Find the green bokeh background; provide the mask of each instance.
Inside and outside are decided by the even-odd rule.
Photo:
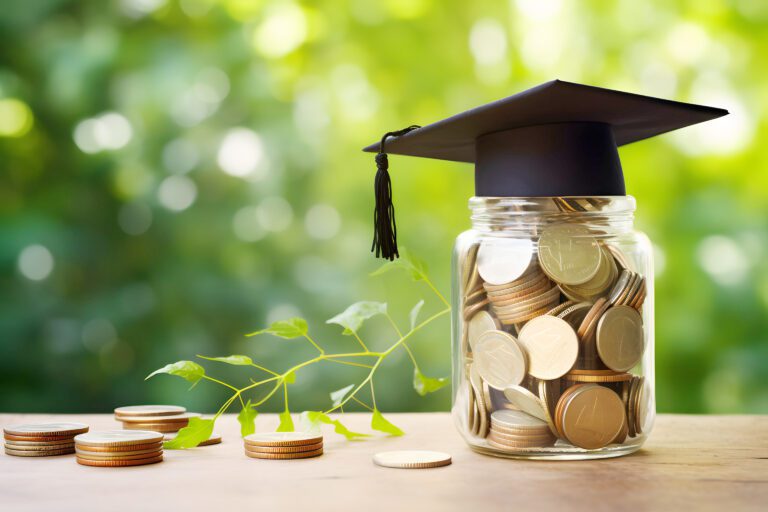
[[[131,403],[179,403],[200,411],[214,411],[225,395],[205,382],[188,394],[182,380],[163,376],[144,383],[144,376],[165,363],[201,354],[245,353],[277,369],[312,355],[306,343],[242,336],[275,320],[301,314],[309,320],[314,337],[331,348],[354,347],[354,342],[323,322],[357,300],[384,300],[403,326],[414,302],[426,298],[425,312],[440,308],[428,290],[403,276],[367,277],[379,264],[369,255],[374,162],[358,150],[391,129],[430,122],[555,78],[728,108],[731,116],[621,149],[628,189],[638,200],[636,223],[657,245],[657,399],[660,412],[768,412],[768,186],[766,133],[768,28],[768,3],[761,0],[596,1],[324,0],[312,2],[269,0],[40,0],[9,3],[0,10],[0,338],[0,411],[98,412]],[[447,294],[453,238],[470,225],[467,201],[474,189],[469,165],[393,157],[391,161],[401,243],[428,262],[433,280]],[[398,352],[377,379],[377,397],[381,410],[445,410],[450,406],[448,389],[420,399],[412,389],[408,357]],[[291,400],[293,410],[327,406],[327,393],[362,377],[354,368],[316,366],[299,373]],[[427,375],[450,375],[449,321],[442,319],[416,337],[412,346]],[[371,346],[383,347],[395,339],[385,321],[372,320],[361,333]],[[247,382],[248,372],[208,364],[209,373],[237,383]],[[51,253],[54,268],[46,273],[46,254]],[[265,409],[281,408],[280,396]]]

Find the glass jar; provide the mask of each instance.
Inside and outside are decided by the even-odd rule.
[[[566,460],[614,457],[631,453],[642,447],[655,418],[653,285],[652,246],[647,236],[633,229],[634,199],[630,196],[547,198],[474,197],[470,201],[473,228],[458,236],[454,250],[452,298],[453,393],[452,412],[457,428],[473,450],[499,457]]]

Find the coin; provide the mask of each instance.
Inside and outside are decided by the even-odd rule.
[[[7,435],[30,437],[58,437],[71,436],[88,431],[88,425],[77,423],[59,422],[61,423],[20,424],[5,428],[3,432]]]
[[[635,430],[638,435],[648,430],[649,426],[649,420],[652,416],[652,409],[653,407],[651,402],[652,398],[649,381],[643,377],[639,377],[640,381],[638,385],[637,397],[634,404],[634,410]]]
[[[473,316],[468,323],[468,342],[473,351],[477,340],[481,335],[487,331],[500,329],[500,324],[495,317],[486,311],[481,311]]]
[[[530,391],[520,386],[511,386],[504,389],[504,394],[507,399],[521,411],[542,420],[547,421],[548,416],[540,399]]]
[[[185,423],[154,424],[138,423],[127,423],[122,426],[126,430],[130,430],[151,431],[161,433],[170,433],[177,432],[188,425]]]
[[[463,259],[462,272],[462,286],[465,294],[473,289],[474,279],[476,272],[476,256],[479,248],[479,244],[473,244],[467,251],[467,252]]]
[[[597,449],[608,445],[620,434],[627,419],[622,401],[616,393],[609,389],[595,384],[585,384],[573,393],[564,407],[562,414],[562,431],[569,442],[584,449]]]
[[[557,431],[554,422],[554,417],[553,415],[556,402],[550,389],[550,383],[553,382],[557,385],[559,385],[559,381],[553,381],[539,380],[538,387],[539,399],[541,403],[545,416],[544,418],[548,425],[552,434],[557,436]]]
[[[530,442],[545,443],[554,441],[554,435],[548,430],[528,432],[522,431],[512,431],[499,428],[494,425],[494,428],[490,431],[489,436],[494,438],[499,442],[515,443],[518,442]]]
[[[522,380],[526,373],[526,357],[515,338],[506,332],[496,330],[483,333],[477,341],[474,353],[474,362],[481,377],[492,387],[502,390],[507,387],[519,384]]]
[[[43,457],[64,455],[74,453],[74,448],[70,447],[69,448],[45,450],[17,450],[5,447],[5,453],[8,455],[24,457]]]
[[[114,410],[115,415],[123,417],[150,416],[168,416],[181,414],[186,412],[185,407],[170,405],[138,405],[134,406],[129,406],[119,407]]]
[[[635,366],[641,359],[644,349],[644,342],[642,318],[638,312],[631,306],[612,306],[602,315],[597,325],[596,347],[601,360],[608,368],[620,372],[626,371]]]
[[[159,424],[170,423],[188,423],[189,419],[194,417],[198,418],[203,415],[196,413],[185,412],[180,414],[170,415],[154,415],[152,416],[148,415],[124,417],[119,418],[119,421],[126,423],[140,423],[151,424],[155,423]]]
[[[315,451],[323,448],[323,442],[308,445],[286,446],[268,447],[251,445],[245,444],[245,450],[256,453],[298,453],[310,451]]]
[[[589,281],[599,270],[603,253],[596,240],[585,226],[573,224],[558,224],[546,227],[539,238],[538,255],[539,262],[544,272],[560,284],[575,285]]]
[[[400,451],[381,452],[374,455],[373,460],[374,464],[383,467],[405,469],[423,469],[439,467],[450,465],[452,460],[450,455],[442,452],[421,450],[404,450]]]
[[[572,327],[565,321],[553,316],[544,315],[532,319],[524,325],[519,334],[519,342],[527,354],[528,366],[528,373],[537,378],[547,380],[559,378],[570,370],[576,361],[579,349],[578,339]]]
[[[268,433],[260,433],[248,435],[244,438],[244,442],[250,445],[261,446],[290,446],[314,444],[324,441],[322,435],[318,435],[304,432],[270,432]]]
[[[130,452],[102,453],[86,452],[78,450],[75,452],[78,458],[91,461],[109,461],[134,460],[152,458],[163,455],[163,449],[158,450]]]
[[[508,239],[486,240],[482,242],[477,254],[477,271],[486,283],[498,285],[511,282],[522,276],[531,263],[533,252],[533,242],[527,238],[518,238],[516,239]]]
[[[160,442],[163,440],[163,434],[153,431],[131,430],[112,430],[108,431],[92,432],[78,435],[74,439],[78,445],[93,446],[119,446],[145,444]]]
[[[15,449],[20,449],[37,447],[52,448],[62,446],[74,446],[74,441],[72,437],[64,439],[60,439],[49,441],[38,441],[16,440],[5,440],[5,445],[8,447],[12,447]]]
[[[282,460],[290,460],[316,457],[323,454],[323,449],[322,448],[311,451],[307,451],[292,453],[274,453],[260,452],[245,450],[245,455],[251,458],[259,459]]]
[[[479,421],[474,431],[475,434],[480,437],[484,437],[487,435],[488,425],[488,417],[490,404],[487,404],[483,393],[483,380],[479,373],[475,364],[470,365],[469,380],[473,390]]]
[[[74,441],[69,442],[64,444],[42,445],[23,445],[9,444],[13,441],[6,441],[5,448],[18,451],[44,451],[61,450],[74,449],[75,444]]]
[[[497,425],[502,428],[520,431],[532,431],[544,432],[548,431],[548,426],[545,421],[519,410],[500,409],[491,413],[491,421],[493,425]]]
[[[632,380],[632,374],[626,373],[598,374],[578,373],[570,372],[564,376],[564,379],[573,382],[582,382],[602,383],[621,382]],[[597,372],[600,370],[592,370]]]
[[[164,446],[160,441],[155,443],[151,443],[116,446],[93,446],[77,443],[76,447],[78,451],[90,453],[121,453],[139,451],[152,451],[159,450]]]
[[[102,467],[124,467],[144,465],[158,463],[163,461],[163,456],[161,455],[156,457],[130,460],[92,460],[76,457],[77,463],[85,466]]]
[[[199,447],[208,446],[211,445],[220,444],[222,441],[222,436],[217,433],[213,433],[208,439],[201,442],[196,446]],[[177,433],[165,433],[164,436],[164,441],[170,441],[174,439],[177,435]]]

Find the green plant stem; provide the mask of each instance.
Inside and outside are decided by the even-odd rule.
[[[322,355],[326,352],[321,348],[308,334],[304,334],[304,336],[320,353]]]
[[[367,352],[369,351],[368,347],[366,345],[356,332],[353,331],[353,334],[363,349]]]

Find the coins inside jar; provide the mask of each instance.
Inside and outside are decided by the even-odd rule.
[[[653,417],[652,391],[648,382],[635,372],[641,371],[648,334],[643,325],[643,306],[647,293],[646,279],[637,269],[642,268],[618,247],[600,235],[599,229],[583,224],[568,222],[543,226],[538,239],[531,237],[533,255],[529,255],[527,241],[512,238],[484,239],[465,252],[472,261],[462,262],[462,348],[465,385],[461,388],[468,399],[461,402],[467,432],[476,440],[484,437],[485,447],[507,452],[551,451],[560,449],[599,450],[611,445],[633,442]],[[584,203],[584,209],[563,211],[598,211],[600,204]],[[524,429],[528,421],[535,426],[534,433]],[[566,201],[562,206],[582,205]],[[514,414],[505,423],[505,414]]]

